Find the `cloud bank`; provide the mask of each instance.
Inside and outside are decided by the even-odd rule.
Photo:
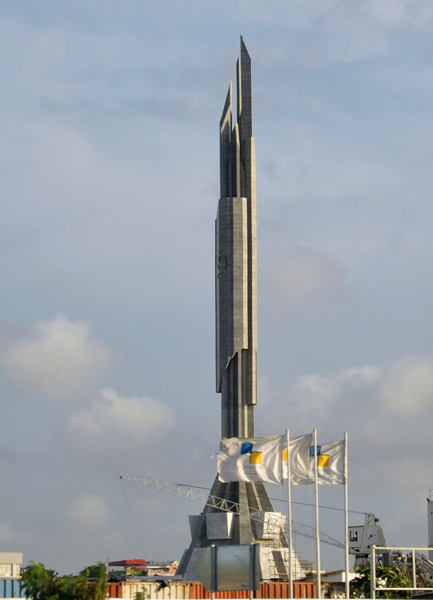
[[[76,526],[86,529],[100,529],[105,527],[109,527],[110,523],[114,516],[113,511],[109,508],[105,499],[100,495],[92,493],[87,493],[76,496],[70,503],[68,510],[68,516]]]
[[[71,321],[66,315],[59,315],[49,321],[41,321],[29,331],[28,337],[11,343],[7,349],[0,355],[0,363],[4,372],[13,382],[37,395],[57,400],[67,400],[81,396],[108,372],[113,362],[113,356],[104,342],[96,337],[87,323],[80,321]]]
[[[175,422],[175,415],[173,411],[160,401],[144,396],[135,396],[129,397],[121,396],[116,390],[107,388],[100,391],[99,395],[88,408],[83,408],[71,415],[67,423],[66,429],[68,438],[73,445],[81,450],[93,448],[95,452],[116,452],[120,450],[136,446],[147,447],[158,440],[163,439],[173,429]]]

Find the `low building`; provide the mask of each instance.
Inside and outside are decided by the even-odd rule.
[[[329,571],[322,574],[321,573],[322,594],[322,598],[345,598],[346,576],[346,570],[337,570],[335,571]],[[349,582],[353,580],[357,576],[353,571],[349,571]]]
[[[23,594],[21,578],[20,577],[20,571],[23,560],[22,553],[18,552],[0,552],[0,598],[21,598]]]

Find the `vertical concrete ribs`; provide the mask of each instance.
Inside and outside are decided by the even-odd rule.
[[[254,139],[252,135],[252,106],[251,59],[241,37],[241,56],[237,63],[237,119],[232,126],[232,87],[230,83],[220,123],[220,195],[216,223],[216,386],[222,400],[222,437],[254,437],[254,406],[257,401],[257,350],[256,265],[256,187]]]

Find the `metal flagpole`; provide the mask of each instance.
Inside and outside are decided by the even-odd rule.
[[[346,599],[350,598],[349,566],[349,542],[348,519],[348,435],[345,431],[344,440],[344,498],[345,520],[345,562],[346,580],[345,585]]]
[[[317,586],[317,598],[320,599],[321,597],[321,571],[320,548],[319,516],[318,489],[318,476],[317,443],[317,430],[315,429],[313,430],[314,448],[314,465],[315,487],[315,510],[316,532],[316,561],[317,563],[316,568],[317,578],[316,576]]]
[[[292,517],[291,494],[291,475],[290,452],[290,440],[289,429],[286,429],[287,455],[287,477],[288,499],[288,523],[289,545],[289,579],[290,599],[294,598],[293,597],[293,565],[292,556],[293,548],[292,525]]]

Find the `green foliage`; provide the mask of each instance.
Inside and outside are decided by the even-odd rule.
[[[76,576],[67,576],[59,577],[55,571],[47,570],[42,563],[32,563],[22,571],[22,580],[27,596],[33,600],[102,600],[106,597],[107,581],[106,567],[103,562],[88,568],[88,571],[93,573],[95,581],[88,582],[87,574],[82,572]]]
[[[142,590],[138,592],[136,592],[134,596],[134,600],[148,600],[151,598],[151,594],[147,591],[145,587],[142,587]]]
[[[89,573],[92,573],[91,577],[95,580],[87,586],[87,595],[84,600],[104,600],[106,596],[107,586],[107,571],[105,563],[100,562],[88,568]]]
[[[27,595],[33,600],[58,600],[59,598],[58,591],[55,583],[56,577],[56,573],[53,571],[46,570],[42,563],[32,563],[23,570],[22,570],[21,575],[22,581]]]
[[[151,594],[146,591],[144,587],[143,586],[142,591],[136,592],[134,596],[134,600],[148,600],[151,598]]]
[[[389,566],[376,565],[376,585],[382,582],[385,587],[391,587],[395,588],[402,587],[412,587],[412,579],[405,571],[397,567]],[[351,595],[352,598],[371,598],[371,584],[370,565],[362,567],[358,567],[356,570],[357,577],[351,581],[350,585]],[[376,597],[389,598],[411,598],[410,590],[394,591],[390,591],[384,590],[382,591],[376,590]]]
[[[96,564],[88,567],[81,572],[80,575],[84,575],[86,579],[90,579],[93,581],[87,585],[86,592],[87,594],[84,598],[84,600],[102,600],[106,597],[107,583],[107,573],[106,564],[101,561]]]
[[[107,575],[106,563],[98,562],[97,564],[86,567],[80,571],[80,575],[85,575],[89,579],[98,579]]]

